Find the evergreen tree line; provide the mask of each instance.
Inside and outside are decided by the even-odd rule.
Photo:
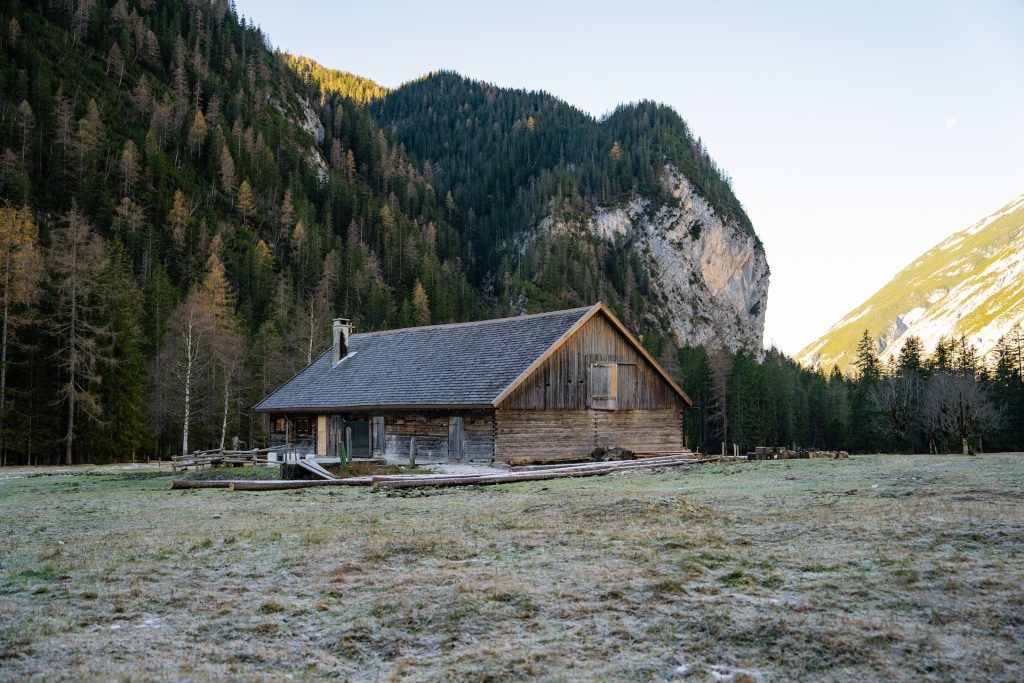
[[[307,79],[227,2],[82,1],[32,4],[0,1],[0,241],[4,310],[0,367],[0,456],[3,462],[97,462],[212,447],[238,435],[244,443],[262,443],[266,427],[249,407],[327,347],[331,316],[345,314],[362,330],[477,319],[492,312],[463,274],[459,256],[465,249],[423,179],[365,110],[365,97],[357,92],[310,111]],[[348,87],[373,92],[377,86],[355,80]]]
[[[959,452],[965,442],[971,450],[1024,450],[1024,334],[1018,325],[1002,338],[986,361],[965,338],[941,339],[932,353],[925,353],[920,338],[912,337],[883,365],[866,330],[862,337],[849,375],[834,367],[829,373],[804,368],[776,349],[769,350],[761,363],[745,351],[737,354],[687,347],[678,353],[678,373],[683,387],[696,405],[686,416],[687,444],[703,452],[730,452],[736,443],[744,453],[760,445],[861,452]]]
[[[4,310],[0,372],[0,462],[98,462],[216,446],[236,435],[249,444],[263,443],[266,426],[249,408],[328,345],[331,316],[345,315],[361,330],[461,321],[606,301],[667,362],[676,356],[667,323],[648,311],[650,274],[630,244],[565,233],[531,241],[525,230],[553,211],[568,214],[644,191],[656,200],[664,163],[674,163],[722,215],[751,230],[725,176],[674,111],[649,103],[621,108],[600,123],[546,94],[501,90],[442,72],[390,92],[371,81],[272,50],[266,35],[224,0],[53,0],[37,3],[0,0],[0,182]]]

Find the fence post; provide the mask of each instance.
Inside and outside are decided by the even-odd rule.
[[[409,467],[415,467],[416,461],[416,437],[412,436],[410,441],[409,458]]]
[[[336,432],[337,448],[340,466],[342,470],[347,469],[347,458],[348,454],[345,443],[341,437],[341,432]]]

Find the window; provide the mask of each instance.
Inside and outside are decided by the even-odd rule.
[[[306,435],[310,435],[312,432],[311,425],[311,421],[309,417],[296,417],[294,421],[294,430],[295,434]]]
[[[617,409],[618,387],[618,365],[614,363],[596,363],[591,366],[591,408],[605,410],[613,410]]]
[[[272,429],[273,433],[284,434],[286,430],[286,423],[285,418],[281,417],[273,418],[272,425]]]

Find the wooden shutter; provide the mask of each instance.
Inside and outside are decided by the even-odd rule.
[[[614,363],[596,363],[591,366],[591,408],[605,410],[613,410],[617,409],[618,387],[618,366]]]
[[[317,455],[325,456],[329,455],[328,450],[328,440],[327,415],[317,415],[316,444],[317,444],[316,451]]]

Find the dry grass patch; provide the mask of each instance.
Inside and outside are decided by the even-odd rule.
[[[0,549],[0,679],[47,678],[59,674],[75,678],[324,678],[429,680],[588,679],[612,680],[965,679],[1020,680],[1024,675],[1024,510],[1024,457],[1001,455],[978,457],[867,457],[841,461],[786,461],[704,466],[692,470],[396,494],[357,489],[310,489],[282,492],[170,491],[167,474],[94,470],[87,474],[0,479],[0,533],[13,541]]]

